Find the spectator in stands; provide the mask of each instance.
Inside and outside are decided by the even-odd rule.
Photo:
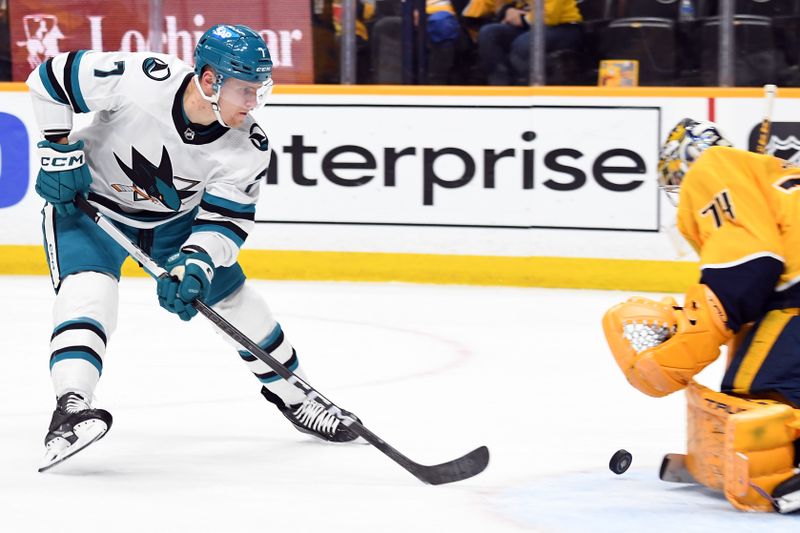
[[[480,64],[485,72],[489,85],[512,85],[527,84],[530,59],[530,25],[533,19],[528,0],[475,0],[487,4],[493,1],[497,22],[483,26],[478,34],[478,51]],[[582,17],[575,0],[544,0],[545,44],[547,52],[564,49],[578,49],[582,43]]]
[[[496,22],[496,0],[468,0],[461,12],[463,22],[471,38],[476,42],[480,28],[489,23]]]
[[[441,84],[461,83],[464,76],[462,72],[471,63],[465,51],[469,47],[467,38],[456,13],[457,0],[426,0],[424,17],[414,9],[414,25],[418,30],[423,18],[425,22],[427,75],[418,80],[418,83]],[[376,4],[375,22],[370,29],[370,42],[376,83],[402,83],[402,44],[403,40],[402,7],[399,0],[379,0]]]
[[[466,38],[452,4],[450,0],[426,0],[426,11],[427,17],[426,30],[428,41],[427,83],[442,85],[455,81],[458,57],[463,51]]]

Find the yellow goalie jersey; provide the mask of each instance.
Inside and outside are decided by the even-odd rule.
[[[773,156],[757,154],[733,148],[717,146],[704,151],[691,167],[681,184],[678,212],[678,225],[681,232],[699,254],[702,272],[701,283],[707,284],[719,298],[728,314],[729,325],[735,332],[742,325],[758,318],[768,309],[800,307],[800,233],[800,168]]]

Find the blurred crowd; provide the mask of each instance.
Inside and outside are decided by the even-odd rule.
[[[603,78],[599,68],[604,60],[626,60],[636,64],[638,85],[718,85],[719,16],[723,0],[544,0],[546,84],[551,85],[596,85]],[[493,85],[529,85],[531,0],[426,0],[425,17],[415,17],[415,47],[424,47],[425,68],[417,68],[412,82],[426,84]],[[735,84],[755,86],[774,82],[786,86],[800,86],[800,0],[731,0],[735,17]],[[401,49],[410,41],[407,29],[404,33],[402,0],[358,0],[358,83],[404,83]],[[336,38],[339,34],[340,0],[315,1],[314,20],[315,35],[328,33],[327,52],[316,56],[332,60],[328,64],[318,63],[318,83],[338,83]]]
[[[784,86],[800,86],[800,0],[543,0],[544,81],[548,85],[610,85],[719,86],[720,9],[724,2],[731,2],[735,14],[733,67],[737,86],[759,86],[770,82]],[[534,22],[533,0],[356,0],[356,82],[362,84],[525,85],[531,84],[531,26]],[[313,75],[302,81],[336,84],[341,83],[341,39],[343,0],[309,0],[313,41]],[[0,80],[6,81],[12,78],[10,24],[8,14],[9,0],[0,0]]]

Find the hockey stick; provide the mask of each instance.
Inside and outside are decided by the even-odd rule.
[[[489,459],[489,449],[485,446],[481,446],[461,457],[441,464],[429,466],[416,463],[401,453],[364,426],[361,422],[343,414],[337,406],[288,369],[202,301],[196,299],[193,306],[227,335],[237,342],[270,367],[274,372],[299,389],[310,399],[315,399],[325,406],[328,412],[335,416],[352,431],[375,447],[424,483],[438,485],[463,480],[479,474],[487,467]],[[125,249],[132,258],[139,262],[150,275],[159,279],[170,275],[141,249],[130,241],[121,231],[84,198],[80,195],[75,198],[75,205],[116,242]]]
[[[765,106],[764,115],[759,128],[759,135],[756,148],[756,153],[765,154],[767,145],[769,141],[773,106],[777,91],[777,86],[773,84],[764,85],[764,100]]]
[[[771,495],[761,487],[750,481],[749,468],[746,458],[733,477],[735,481],[734,490],[743,495],[750,487],[771,504],[778,513],[785,514],[792,513],[800,510],[800,475],[796,474],[776,486]],[[689,471],[686,464],[687,455],[671,453],[664,456],[660,470],[659,476],[662,481],[677,483],[694,484],[700,484]]]
[[[677,483],[687,483],[694,484],[698,483],[686,467],[686,455],[682,454],[670,453],[664,456],[659,473],[659,478],[663,481]]]

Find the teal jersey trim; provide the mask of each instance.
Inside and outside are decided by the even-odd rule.
[[[76,53],[70,75],[70,82],[73,89],[74,96],[76,103],[80,109],[80,111],[85,113],[90,111],[84,99],[80,89],[79,74],[80,63],[83,56],[86,52],[86,50],[81,50]]]
[[[267,384],[278,381],[284,378],[279,375],[275,375],[273,376],[264,378],[258,377],[259,381],[263,384]],[[290,371],[293,372],[299,367],[299,358],[295,358],[295,361],[290,365],[285,367]],[[273,371],[269,373],[274,373]]]
[[[263,341],[259,343],[259,346],[266,349],[280,337],[283,332],[281,326],[277,322],[275,327],[272,331]]]
[[[268,352],[268,349],[272,344],[278,340],[282,333],[282,329],[279,323],[275,327],[272,331],[265,339],[258,343],[259,347]],[[247,360],[252,360],[253,356],[251,352],[246,350],[239,350],[240,357],[241,356]]]
[[[107,334],[103,326],[97,321],[91,318],[82,316],[76,319],[66,321],[58,325],[53,331],[57,331],[71,324],[82,323],[88,323],[93,325],[105,334]]]
[[[241,248],[244,244],[244,240],[232,230],[224,226],[215,224],[201,224],[192,226],[192,233],[205,232],[213,232],[222,234],[236,244],[237,247]]]
[[[93,357],[85,352],[75,351],[61,352],[50,359],[50,370],[52,371],[53,366],[60,361],[71,359],[79,359],[87,361],[95,367],[100,375],[102,375],[102,365]]]
[[[69,102],[63,100],[63,99],[57,92],[55,88],[51,82],[47,70],[48,62],[43,62],[38,69],[38,74],[43,85],[45,89],[52,99],[61,104],[69,105]]]
[[[243,204],[236,202],[204,192],[202,199],[203,201],[213,205],[219,207],[241,213],[255,213],[256,209],[255,204]]]

